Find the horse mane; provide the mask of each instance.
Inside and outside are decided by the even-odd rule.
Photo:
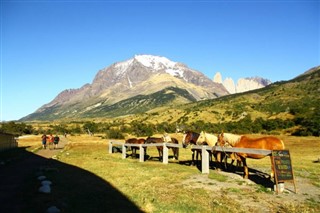
[[[216,136],[213,134],[207,133],[203,131],[202,130],[199,136],[199,138],[202,134],[207,140],[206,141],[209,146],[215,146],[216,142],[217,144],[217,138],[218,140],[217,136]]]
[[[238,135],[230,133],[223,133],[223,140],[228,143],[232,146],[233,146],[238,142],[239,142],[242,136],[243,135]]]

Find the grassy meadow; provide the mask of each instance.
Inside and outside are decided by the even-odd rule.
[[[225,173],[210,169],[210,174],[202,174],[196,166],[189,166],[191,158],[191,148],[180,149],[179,161],[170,159],[167,165],[162,164],[157,158],[158,154],[156,148],[148,148],[147,154],[153,157],[142,163],[130,156],[126,159],[122,159],[121,153],[108,154],[108,140],[98,136],[78,135],[67,137],[68,143],[58,156],[57,161],[50,166],[58,168],[60,172],[48,174],[55,184],[50,200],[56,200],[56,205],[64,212],[110,212],[110,205],[116,205],[111,212],[123,212],[123,209],[119,210],[116,206],[128,206],[124,212],[245,212],[249,211],[260,212],[320,212],[320,163],[315,163],[320,157],[320,142],[318,137],[304,137],[278,136],[285,141],[286,148],[290,150],[295,179],[301,178],[305,181],[309,182],[314,193],[308,193],[303,191],[297,183],[298,195],[291,194],[276,195],[261,184],[253,184],[242,180],[238,174],[231,178]],[[248,167],[270,173],[270,158],[265,158],[261,160],[247,160]],[[19,139],[19,146],[27,146],[29,151],[36,152],[41,145],[39,136]],[[115,192],[111,194],[104,189],[102,181]],[[181,143],[183,134],[171,134],[172,137],[176,137]],[[28,205],[33,205],[40,200],[36,197]],[[138,209],[131,208],[128,202],[135,205]],[[123,197],[112,200],[116,194]],[[33,187],[32,184],[25,189],[29,190]],[[126,203],[120,200],[129,200]],[[173,151],[169,150],[169,156]]]

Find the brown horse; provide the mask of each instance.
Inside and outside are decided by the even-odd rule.
[[[125,143],[130,144],[143,144],[145,143],[145,139],[139,138],[141,139],[133,138],[129,138],[131,139],[127,139],[125,142]],[[140,147],[135,147],[133,146],[131,147],[132,151],[132,157],[136,157],[136,153],[139,148]],[[146,148],[144,148],[145,150],[145,154],[146,152]]]
[[[167,135],[164,135],[164,136],[160,138],[154,137],[148,137],[145,142],[147,144],[156,143],[160,143],[169,142],[178,144],[178,140],[174,138],[170,138],[169,140]],[[159,155],[159,160],[162,161],[163,157],[163,146],[157,146],[157,148]],[[173,152],[175,160],[176,159],[178,159],[179,152],[179,148],[172,147]],[[169,148],[171,148],[170,146]]]
[[[183,135],[183,139],[182,143],[184,148],[188,147],[190,145],[197,145],[197,141],[200,135],[200,134],[195,132],[189,131],[188,131]],[[197,161],[198,163],[199,156],[201,156],[201,150],[191,148],[192,154],[192,165],[195,165]],[[195,159],[195,154],[196,156],[196,162]]]
[[[275,137],[270,136],[258,138],[250,138],[246,136],[227,133],[222,133],[218,135],[218,143],[222,146],[229,145],[233,147],[242,148],[262,149],[267,150],[283,150],[285,147],[283,141]],[[235,154],[240,158],[243,164],[244,170],[244,178],[248,178],[249,172],[248,173],[248,168],[246,162],[246,158],[260,159],[265,157],[265,155],[254,154],[240,153]],[[274,172],[272,167],[271,172],[271,179],[274,175]]]

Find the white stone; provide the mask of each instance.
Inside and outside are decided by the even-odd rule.
[[[51,193],[51,189],[50,185],[44,185],[39,188],[39,192],[46,193],[48,194]]]
[[[59,213],[62,211],[55,206],[52,206],[48,208],[46,212],[49,213]]]
[[[40,176],[37,178],[37,179],[41,181],[46,179],[46,176],[42,176],[44,175]]]
[[[45,180],[41,182],[42,186],[49,185],[49,187],[52,183],[52,182],[48,180]]]

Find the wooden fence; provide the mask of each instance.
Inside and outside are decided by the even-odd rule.
[[[122,154],[122,158],[125,159],[126,157],[126,156],[127,147],[139,147],[139,162],[144,162],[144,155],[145,155],[144,151],[144,147],[153,147],[162,146],[163,148],[163,158],[162,160],[164,164],[168,164],[168,159],[169,153],[168,148],[171,147],[182,148],[182,145],[170,143],[161,143],[143,144],[127,144],[119,142],[109,142],[109,153],[111,154],[113,150],[113,144],[118,145],[118,146],[121,145]]]
[[[209,163],[209,151],[213,150],[222,152],[241,153],[256,154],[268,156],[271,155],[271,150],[254,149],[244,148],[236,148],[226,147],[216,146],[212,147],[208,146],[194,146],[191,148],[201,150],[202,153],[201,166],[202,173],[207,173],[208,175],[210,168]],[[122,158],[125,159],[127,155],[126,153],[127,149],[127,147],[139,147],[139,162],[144,162],[144,147],[164,146],[163,147],[163,157],[162,161],[164,164],[168,164],[168,147],[173,147],[182,148],[182,145],[179,144],[167,143],[142,144],[136,145],[138,144],[127,144],[120,142],[109,142],[109,154],[113,153],[113,145],[119,146],[120,145],[121,146],[122,154]]]
[[[18,147],[18,144],[16,139],[14,135],[5,133],[0,133],[0,151],[3,151],[9,149]]]

